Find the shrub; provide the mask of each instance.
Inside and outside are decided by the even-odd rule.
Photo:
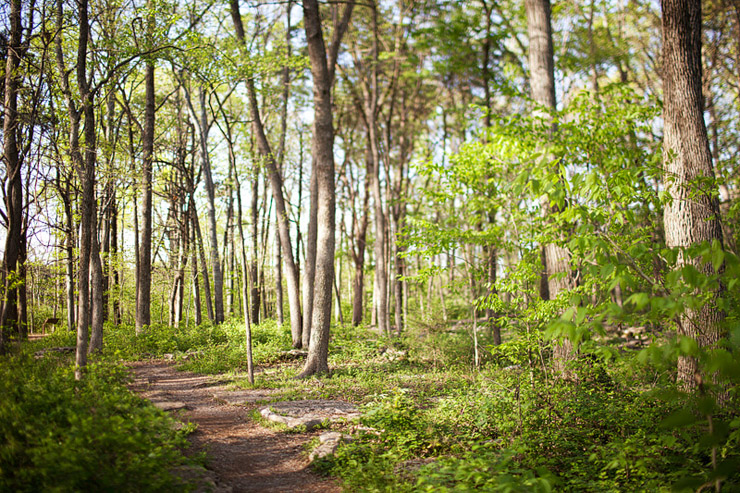
[[[75,382],[72,369],[55,358],[32,359],[26,355],[4,358],[0,367],[0,456],[0,491],[180,491],[184,485],[169,471],[184,460],[180,450],[187,443],[182,433],[174,430],[172,419],[132,393],[125,386],[127,372],[123,367],[106,363],[90,363],[83,381]]]

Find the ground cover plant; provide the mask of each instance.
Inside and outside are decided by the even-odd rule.
[[[33,351],[41,349],[43,344],[33,344],[20,354],[2,357],[0,366],[0,491],[182,491],[188,487],[174,472],[177,467],[190,462],[183,454],[186,444],[187,427],[177,431],[172,418],[132,393],[126,386],[130,376],[122,365],[104,361],[96,361],[90,365],[83,381],[76,381],[69,356],[52,351],[37,359],[33,359]],[[43,342],[45,347],[59,347],[52,344],[70,340],[65,334]]]

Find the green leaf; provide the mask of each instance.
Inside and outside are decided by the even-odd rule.
[[[626,302],[632,304],[639,310],[645,307],[649,302],[649,297],[647,293],[642,292],[638,292],[633,294],[627,298]]]

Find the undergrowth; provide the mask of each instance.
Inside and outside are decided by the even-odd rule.
[[[173,473],[173,469],[186,462],[181,450],[186,446],[185,431],[175,431],[174,420],[125,388],[129,373],[122,366],[104,362],[94,362],[89,365],[82,381],[75,381],[69,359],[51,354],[34,360],[28,350],[16,355],[2,357],[0,368],[0,491],[36,492],[41,491],[128,491],[135,492],[181,491],[188,488]],[[63,341],[65,336],[57,336],[55,343]],[[28,347],[35,350],[37,344]]]
[[[740,491],[740,418],[737,413],[736,386],[731,388],[728,405],[719,408],[708,396],[683,394],[673,385],[677,342],[663,341],[642,351],[603,351],[594,341],[581,345],[581,357],[572,363],[572,380],[555,379],[551,367],[552,343],[539,332],[505,336],[503,345],[493,346],[485,329],[478,334],[480,367],[475,369],[472,333],[467,329],[411,329],[401,337],[384,337],[364,328],[333,327],[330,348],[331,377],[296,379],[303,360],[285,360],[285,351],[290,349],[290,331],[270,320],[253,329],[255,361],[260,369],[255,387],[281,388],[275,399],[345,399],[362,406],[361,423],[341,426],[354,440],[341,446],[335,455],[316,462],[316,469],[341,479],[348,491],[682,491],[708,489],[721,477],[722,491]],[[236,320],[217,326],[173,330],[155,327],[137,336],[129,326],[106,331],[106,358],[137,358],[172,353],[182,368],[207,374],[246,369],[243,325]],[[238,386],[252,387],[242,376],[233,377]]]

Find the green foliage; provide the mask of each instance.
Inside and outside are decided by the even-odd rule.
[[[35,360],[26,355],[4,358],[0,367],[0,461],[0,491],[180,491],[184,486],[170,471],[185,460],[179,450],[186,445],[183,432],[174,431],[173,420],[126,389],[127,373],[123,367],[109,364],[90,364],[83,381],[77,383],[70,368],[52,357]]]
[[[520,335],[499,346],[490,347],[489,365],[473,378],[456,373],[456,368],[445,368],[439,373],[428,370],[439,363],[428,357],[433,344],[442,344],[447,352],[466,345],[463,334],[441,333],[420,338],[418,334],[409,335],[409,363],[378,366],[372,356],[382,350],[383,343],[355,336],[351,344],[344,338],[336,349],[344,366],[364,362],[351,370],[339,370],[321,385],[321,395],[334,397],[353,396],[367,401],[354,441],[341,447],[336,455],[323,461],[318,468],[340,477],[351,491],[660,491],[694,489],[718,477],[730,492],[738,482],[740,424],[732,402],[719,409],[710,398],[694,397],[677,391],[670,381],[661,377],[673,367],[682,345],[652,346],[644,351],[619,355],[601,351],[590,341],[581,348],[595,350],[571,363],[575,381],[554,380],[542,360],[549,357],[548,343],[539,331]],[[696,354],[732,382],[731,374],[736,364],[728,351],[717,350],[711,355]],[[373,396],[368,393],[382,387],[395,389]],[[717,467],[712,466],[712,449],[717,454]],[[408,464],[428,463],[417,471]],[[734,331],[729,339],[740,340],[740,333]],[[707,432],[710,415],[715,431]]]
[[[204,373],[220,373],[232,370],[246,369],[247,363],[245,340],[245,327],[243,321],[232,319],[217,326],[206,323],[199,326],[185,326],[176,329],[161,325],[154,325],[137,335],[133,326],[107,327],[105,334],[105,354],[115,358],[134,360],[144,357],[161,357],[165,354],[171,354],[177,361],[183,361],[183,369]],[[268,320],[253,328],[253,356],[256,364],[268,363],[278,357],[278,351],[290,349],[291,341],[289,328],[280,327],[272,320]]]

